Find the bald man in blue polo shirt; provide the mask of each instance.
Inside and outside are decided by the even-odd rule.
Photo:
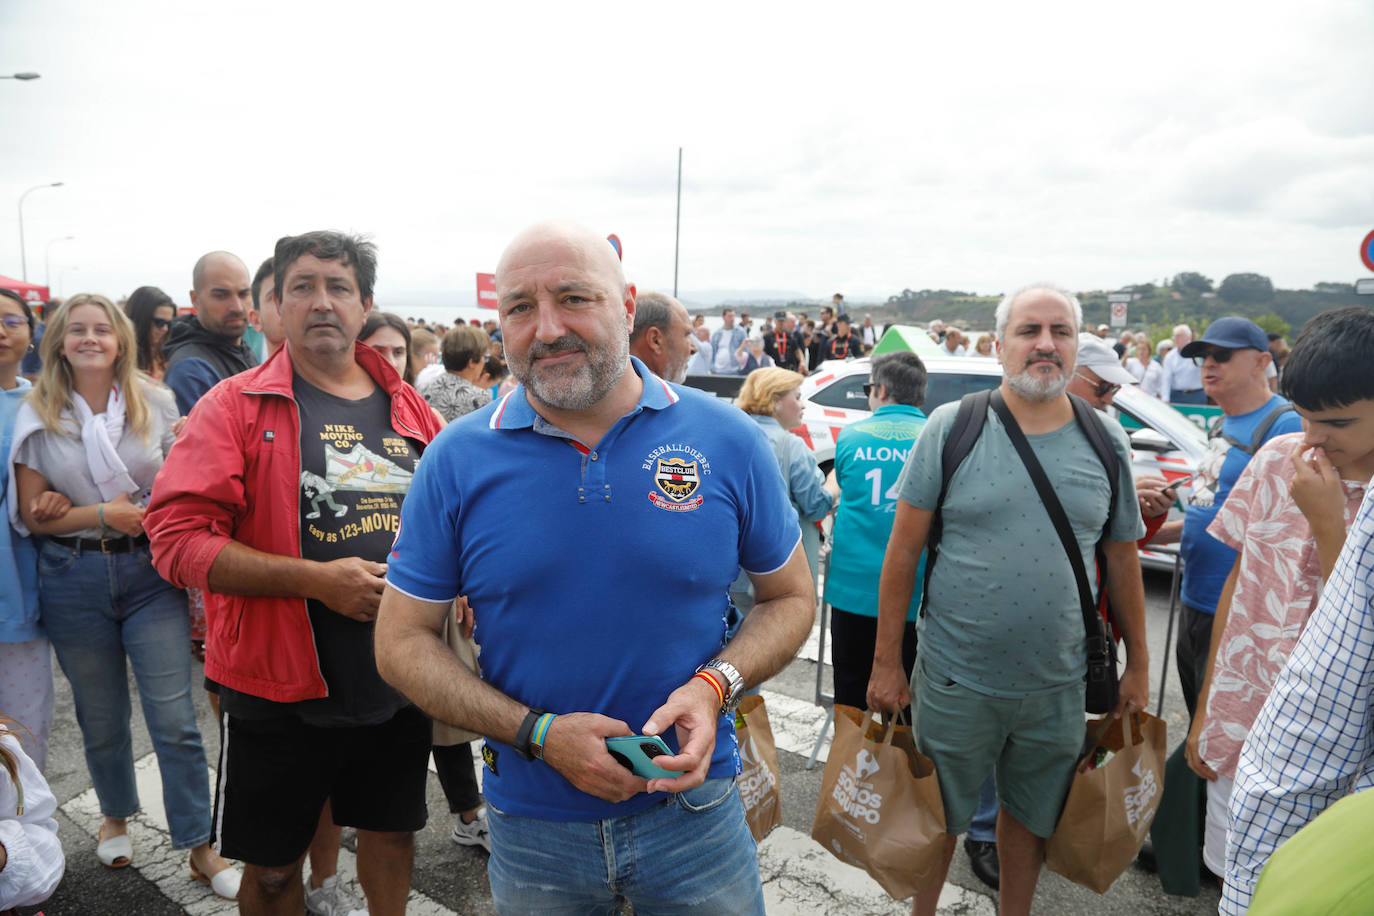
[[[520,385],[511,395],[453,423],[437,438],[418,466],[392,555],[375,637],[379,669],[387,680],[436,718],[483,734],[492,854],[488,870],[494,900],[500,912],[606,912],[627,900],[637,911],[764,913],[756,854],[734,783],[738,762],[732,712],[743,691],[769,678],[793,657],[813,624],[815,598],[797,523],[771,449],[758,427],[728,404],[661,380],[627,352],[636,301],[615,252],[602,236],[571,224],[543,223],[523,231],[505,250],[495,275],[507,362]],[[481,654],[481,679],[460,665],[439,635],[449,602],[461,593],[472,607]],[[679,777],[642,779],[609,755],[605,738],[635,734],[662,736],[672,752],[653,761]],[[727,589],[742,567],[752,580],[760,602],[727,645]]]

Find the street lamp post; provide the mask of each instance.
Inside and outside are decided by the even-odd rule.
[[[51,247],[55,244],[75,239],[74,235],[53,239],[48,242],[45,248],[45,281],[44,285],[50,287],[50,263],[49,259]]]
[[[26,254],[24,236],[23,213],[23,201],[32,191],[44,188],[63,186],[61,181],[31,187],[20,196],[18,205],[19,232],[21,247],[21,279],[27,283],[26,262]]]

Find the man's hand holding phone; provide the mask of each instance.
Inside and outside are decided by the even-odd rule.
[[[1136,478],[1137,495],[1143,518],[1152,518],[1166,514],[1178,498],[1178,489],[1192,482],[1192,474],[1174,481],[1167,481],[1161,477],[1143,476]]]
[[[643,734],[649,736],[659,735],[670,725],[675,727],[680,751],[677,755],[655,758],[653,762],[667,771],[681,771],[683,775],[673,779],[657,778],[648,781],[648,791],[680,792],[702,784],[705,780],[712,759],[721,709],[720,697],[701,678],[693,677],[673,692],[662,706],[653,713],[642,729]]]
[[[607,737],[628,736],[633,733],[625,722],[594,713],[572,713],[556,715],[543,742],[543,759],[579,790],[610,802],[621,802],[649,789],[645,780],[622,766],[611,754],[606,743]],[[672,759],[660,757],[655,762]]]

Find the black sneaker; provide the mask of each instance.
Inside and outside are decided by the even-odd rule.
[[[999,889],[1000,883],[1000,873],[997,847],[995,842],[980,841],[965,837],[964,848],[969,858],[971,868],[974,874],[984,883],[995,890]]]

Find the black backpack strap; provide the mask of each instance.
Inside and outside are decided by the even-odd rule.
[[[1055,528],[1073,571],[1081,606],[1090,653],[1095,650],[1094,639],[1103,639],[1101,620],[1096,611],[1083,559],[1069,520],[1044,470],[1000,393],[996,390],[991,397],[991,408],[996,411],[1004,426],[1007,434],[1023,463]]]
[[[1268,413],[1256,428],[1249,443],[1244,443],[1232,437],[1221,432],[1226,417],[1219,417],[1217,422],[1209,431],[1209,439],[1220,438],[1231,446],[1240,449],[1248,455],[1252,455],[1267,441],[1269,432],[1282,415],[1295,409],[1291,403],[1286,403],[1276,407]]]
[[[941,454],[941,465],[942,475],[940,491],[926,542],[926,566],[923,584],[922,604],[920,614],[924,615],[928,600],[930,579],[942,532],[942,508],[954,473],[966,457],[981,434],[986,418],[992,388],[963,395]]]
[[[1108,537],[1115,514],[1119,488],[1120,461],[1101,416],[1087,401],[1071,393],[1069,397],[1074,410],[1076,419],[1106,472],[1110,481],[1111,497],[1108,516],[1103,529],[1103,540]],[[1098,589],[1098,606],[1103,617],[1108,623],[1112,623],[1110,606],[1106,588],[1107,559],[1099,541],[1095,554]]]
[[[1107,473],[1111,490],[1111,500],[1107,522],[1103,532],[1109,530],[1114,513],[1119,490],[1120,463],[1118,455],[1112,444],[1109,433],[1098,411],[1082,398],[1070,393],[1069,397],[1074,410],[1075,418]]]
[[[1284,403],[1271,411],[1258,426],[1254,432],[1248,453],[1253,454],[1268,440],[1270,431],[1276,422],[1286,413],[1294,410],[1292,403]]]

